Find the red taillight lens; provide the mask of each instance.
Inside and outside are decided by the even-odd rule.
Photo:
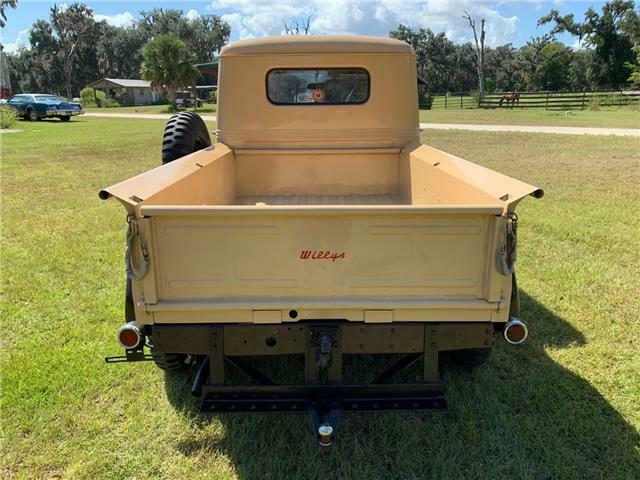
[[[528,334],[528,330],[525,324],[516,318],[511,316],[510,319],[505,326],[503,333],[506,340],[511,344],[518,345],[524,342],[527,338]]]
[[[138,329],[134,327],[130,327],[124,326],[120,331],[118,335],[119,341],[122,346],[126,348],[132,348],[136,347],[140,344],[141,338]]]
[[[526,332],[523,326],[519,325],[513,325],[507,330],[506,335],[508,339],[515,343],[519,343],[523,341],[526,336]]]

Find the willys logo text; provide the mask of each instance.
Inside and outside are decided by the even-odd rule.
[[[300,255],[300,260],[330,260],[333,262],[345,258],[345,252],[332,252],[329,250],[314,250],[316,251],[308,250],[301,250]]]

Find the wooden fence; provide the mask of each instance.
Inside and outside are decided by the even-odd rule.
[[[497,108],[544,108],[548,110],[567,110],[603,107],[621,107],[640,103],[640,91],[632,91],[610,90],[611,91],[573,92],[505,92],[485,94],[480,100],[476,92],[451,92],[439,94],[432,94],[427,103],[427,108],[436,109]]]

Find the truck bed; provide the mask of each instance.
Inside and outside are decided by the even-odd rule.
[[[149,255],[149,272],[134,290],[145,302],[136,304],[137,312],[150,323],[278,323],[287,321],[339,319],[364,322],[505,321],[507,312],[501,305],[510,295],[511,279],[498,271],[496,256],[505,231],[505,212],[521,198],[537,189],[491,171],[422,145],[403,150],[387,148],[350,150],[232,150],[219,144],[109,188],[101,196],[116,195],[139,220]]]

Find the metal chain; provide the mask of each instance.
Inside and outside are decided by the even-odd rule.
[[[513,274],[517,257],[517,236],[518,218],[515,213],[509,213],[506,219],[506,231],[501,240],[497,255],[498,268],[503,275],[508,276]]]
[[[126,237],[126,247],[125,260],[127,277],[133,281],[139,281],[143,279],[147,272],[149,263],[148,251],[147,250],[146,245],[140,236],[138,224],[134,215],[127,215],[127,221],[128,225]],[[132,254],[133,242],[134,238],[137,238],[140,248],[142,258],[137,273],[134,271]]]

